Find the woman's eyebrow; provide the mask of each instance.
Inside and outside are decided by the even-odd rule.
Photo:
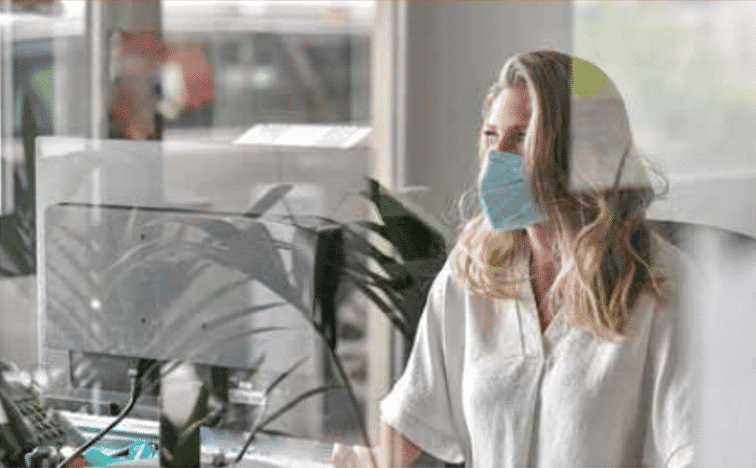
[[[525,134],[527,129],[527,125],[513,125],[508,127],[507,127],[504,132],[507,135]]]
[[[513,125],[503,129],[505,134],[522,133],[527,133],[528,124],[519,124],[517,125]],[[482,126],[482,132],[493,131],[498,133],[501,129],[497,126],[493,124],[489,123],[484,123]]]

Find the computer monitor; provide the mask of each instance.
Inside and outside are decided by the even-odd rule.
[[[305,318],[313,290],[305,285],[312,277],[313,260],[298,263],[296,250],[291,247],[300,226],[320,215],[349,220],[366,218],[368,206],[356,196],[369,166],[369,153],[364,150],[258,148],[211,144],[105,141],[45,137],[40,141],[38,218],[40,255],[39,299],[42,365],[52,374],[63,374],[64,388],[55,389],[61,399],[72,394],[79,405],[87,398],[124,401],[127,382],[123,372],[135,357],[157,361],[184,360],[204,368],[220,389],[212,390],[223,398],[242,402],[304,357],[310,358],[278,391],[280,402],[305,390],[325,384],[326,348]],[[324,397],[314,397],[298,405],[290,417],[280,419],[283,429],[304,437],[319,439],[324,431]],[[98,374],[100,387],[87,387],[87,372],[76,373],[80,364]],[[284,199],[270,196],[282,182],[288,187]]]

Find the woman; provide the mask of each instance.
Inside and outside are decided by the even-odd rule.
[[[381,405],[383,421],[399,435],[403,465],[409,465],[422,451],[445,461],[479,467],[528,466],[687,466],[693,462],[692,395],[690,372],[680,351],[680,314],[676,307],[677,251],[653,234],[644,217],[653,194],[646,171],[634,153],[625,107],[611,80],[593,64],[555,51],[536,51],[515,56],[507,62],[484,103],[479,158],[482,167],[478,186],[484,211],[466,225],[447,264],[433,284],[406,370]],[[365,450],[336,446],[333,464],[349,467],[348,459],[365,458]]]

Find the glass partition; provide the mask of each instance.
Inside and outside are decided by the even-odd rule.
[[[340,283],[331,266],[331,242],[340,242],[335,229],[349,222],[367,219],[370,206],[359,194],[370,156],[367,150],[300,149],[172,142],[95,141],[77,138],[45,137],[38,139],[38,215],[40,335],[42,366],[48,374],[47,397],[75,421],[106,415],[127,399],[129,368],[142,368],[145,390],[131,417],[157,425],[160,397],[166,410],[166,380],[176,368],[173,362],[187,362],[207,394],[207,420],[203,420],[203,451],[209,453],[233,442],[257,426],[267,451],[303,449],[317,462],[329,460],[329,447],[316,444],[337,439],[361,443],[361,406],[365,406],[367,351],[364,341],[368,304],[360,299],[341,296],[337,313],[323,305],[321,274],[332,287]],[[351,394],[341,384],[345,375],[350,376]],[[241,442],[226,453],[239,452]],[[259,456],[259,445],[249,455]]]
[[[695,262],[697,268],[690,271],[693,286],[685,293],[683,310],[691,328],[686,351],[696,364],[698,391],[698,441],[698,462],[701,466],[748,465],[756,458],[754,448],[756,411],[750,391],[756,384],[752,370],[756,357],[753,345],[753,311],[756,304],[756,171],[754,128],[756,121],[756,48],[756,9],[752,2],[715,2],[673,1],[661,2],[614,2],[574,1],[574,53],[598,64],[614,79],[627,104],[636,143],[643,154],[659,167],[669,182],[668,192],[651,207],[650,218],[669,224],[665,229]]]
[[[756,8],[748,2],[609,2],[579,1],[574,3],[574,53],[603,68],[614,81],[627,106],[635,144],[638,149],[669,182],[669,190],[652,209],[652,218],[699,224],[731,230],[752,237],[756,237],[756,200],[753,126],[756,121],[756,82],[752,79],[756,61],[753,45],[756,34]]]

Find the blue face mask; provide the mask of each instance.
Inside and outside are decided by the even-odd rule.
[[[522,229],[543,221],[547,218],[538,210],[532,196],[530,187],[525,176],[523,156],[497,150],[491,150],[488,154],[478,182],[479,194],[485,214],[492,228],[497,231],[502,231]]]

